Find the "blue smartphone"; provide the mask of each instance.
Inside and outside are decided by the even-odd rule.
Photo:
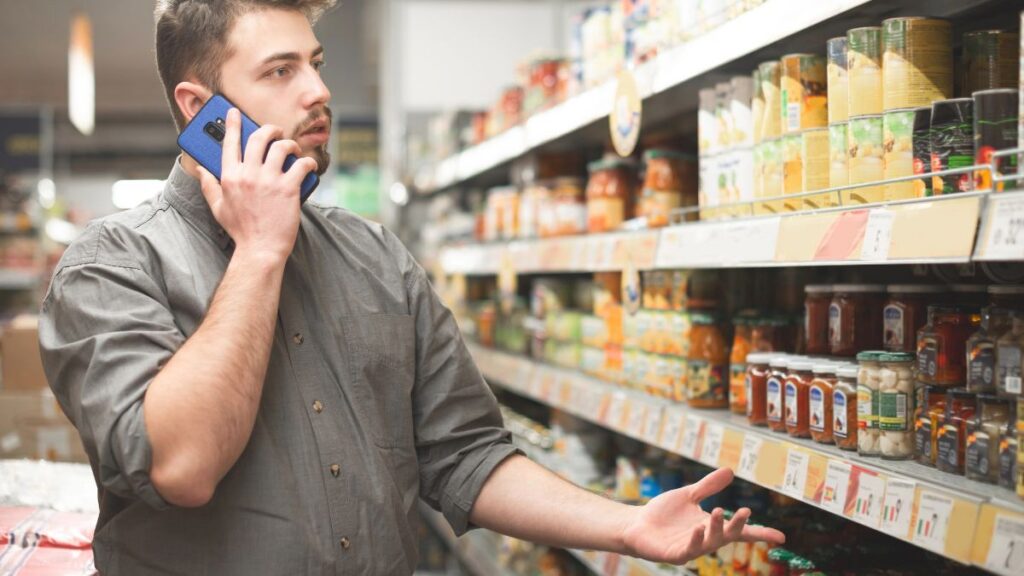
[[[179,135],[177,142],[180,148],[194,159],[219,180],[221,176],[222,158],[222,142],[225,135],[227,114],[230,108],[236,107],[220,94],[214,94]],[[319,185],[319,176],[311,170],[302,181],[300,191],[300,203],[304,203]],[[248,138],[260,127],[243,113],[241,115],[241,135],[240,144],[243,157]],[[282,171],[287,171],[298,158],[290,153],[283,164]]]

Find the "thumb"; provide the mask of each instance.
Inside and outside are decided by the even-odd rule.
[[[197,166],[200,177],[201,190],[207,202],[212,210],[215,205],[220,202],[223,196],[223,190],[215,176],[214,176],[202,166]]]
[[[719,468],[706,476],[696,483],[690,486],[690,494],[697,503],[725,489],[733,481],[733,474],[731,470],[727,468]]]

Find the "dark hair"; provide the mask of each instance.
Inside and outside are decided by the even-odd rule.
[[[191,76],[211,90],[219,91],[220,67],[230,55],[228,36],[237,18],[247,12],[265,9],[295,10],[303,13],[313,24],[327,10],[335,4],[337,0],[158,0],[155,9],[156,29],[156,53],[157,67],[174,120],[179,130],[185,126],[185,118],[175,102],[174,91],[177,84]]]

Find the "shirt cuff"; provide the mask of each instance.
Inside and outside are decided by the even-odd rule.
[[[509,456],[524,453],[509,442],[495,445],[486,450],[481,450],[467,456],[459,466],[460,477],[453,477],[441,501],[441,511],[457,536],[461,536],[471,529],[477,528],[469,523],[470,512],[486,480],[497,466]]]
[[[125,480],[131,493],[156,510],[167,510],[170,506],[158,492],[152,483],[150,474],[152,462],[152,447],[145,424],[141,402],[129,410],[118,424],[112,437],[112,447],[121,475]]]

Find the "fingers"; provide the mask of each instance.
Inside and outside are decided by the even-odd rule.
[[[270,145],[264,165],[266,169],[279,172],[283,168],[287,154],[293,154],[297,156],[301,154],[301,149],[297,143],[293,140],[278,140]]]
[[[727,541],[734,541],[739,540],[742,536],[744,527],[749,519],[751,513],[748,508],[742,508],[733,514],[732,518],[725,526],[724,532]]]
[[[227,173],[241,162],[241,150],[240,146],[241,136],[241,124],[240,111],[236,108],[230,108],[227,114],[225,125],[225,135],[222,144],[222,174]]]
[[[697,503],[716,494],[726,488],[730,484],[733,479],[733,474],[731,470],[727,468],[719,468],[690,487],[690,493]]]
[[[208,204],[211,208],[217,204],[221,199],[223,195],[223,191],[215,176],[200,165],[197,165],[200,177],[201,190]]]
[[[742,531],[741,541],[752,542],[764,541],[773,544],[780,545],[784,544],[786,539],[783,533],[774,529],[761,526],[745,526]]]
[[[318,166],[316,160],[306,157],[299,157],[293,164],[286,173],[288,178],[293,181],[296,185],[300,185],[310,171],[311,172],[317,170]]]
[[[692,533],[687,547],[684,562],[690,559],[696,558],[704,554],[703,550],[704,546],[704,530],[700,528],[695,528]]]
[[[282,134],[282,130],[278,127],[269,124],[259,128],[248,138],[243,161],[246,166],[258,167],[264,163],[264,156],[272,140],[279,138]]]
[[[704,540],[705,552],[709,552],[717,549],[724,544],[724,533],[723,529],[724,519],[724,510],[720,508],[715,508],[712,512],[709,519]]]

